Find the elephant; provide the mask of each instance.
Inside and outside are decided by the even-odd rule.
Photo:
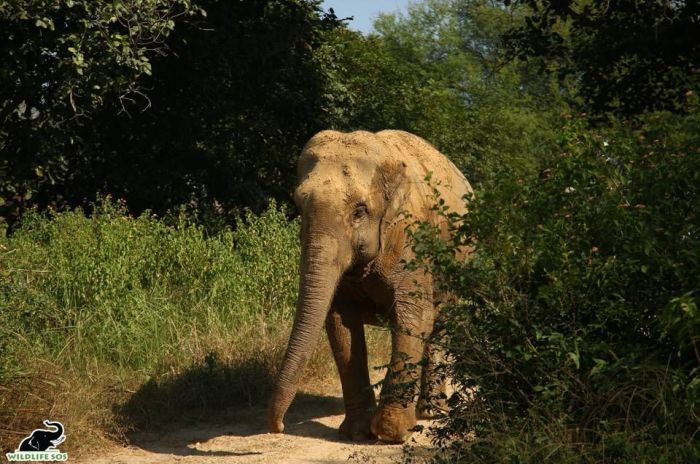
[[[22,440],[17,450],[31,452],[45,451],[51,448],[54,448],[65,440],[64,430],[63,425],[59,422],[53,422],[46,420],[42,421],[46,427],[56,427],[55,431],[40,429],[35,429],[29,436]]]
[[[439,394],[442,387],[429,379],[436,351],[424,342],[432,332],[439,308],[447,296],[439,290],[431,275],[423,270],[409,270],[404,263],[414,257],[406,228],[413,220],[428,221],[439,229],[442,236],[447,237],[446,219],[435,210],[435,188],[446,206],[458,214],[466,211],[465,196],[473,193],[472,188],[458,168],[425,140],[410,133],[398,130],[342,132],[327,130],[314,135],[304,147],[297,163],[298,184],[293,197],[301,215],[301,248],[299,294],[294,321],[286,352],[273,389],[268,411],[268,422],[271,433],[283,433],[283,418],[295,395],[306,363],[318,342],[324,323],[342,385],[345,416],[339,430],[341,439],[360,441],[375,438],[388,443],[402,443],[409,437],[417,419],[427,415],[427,398]],[[370,382],[364,324],[389,324],[392,329],[392,353],[378,403]],[[469,251],[459,250],[465,256]]]

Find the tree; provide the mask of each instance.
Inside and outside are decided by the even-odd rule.
[[[447,245],[431,225],[416,227],[414,248],[455,298],[442,312],[443,345],[448,353],[447,374],[456,385],[448,413],[435,432],[448,455],[441,462],[589,463],[598,462],[697,462],[700,452],[697,436],[700,426],[700,280],[700,217],[695,206],[700,200],[700,158],[698,154],[700,115],[697,105],[687,114],[653,113],[639,117],[640,126],[615,121],[610,127],[595,128],[578,116],[563,121],[558,144],[540,155],[545,167],[539,175],[515,176],[504,166],[498,182],[477,193],[464,216],[441,210],[453,238]],[[454,259],[463,245],[475,250],[467,261]]]
[[[500,35],[521,20],[492,2],[481,0],[431,0],[409,6],[406,15],[382,15],[375,24],[376,33],[366,37],[341,29],[322,49],[321,59],[328,82],[326,90],[326,107],[331,109],[328,125],[335,128],[377,130],[387,128],[404,129],[420,135],[433,143],[463,169],[472,183],[487,180],[498,164],[509,164],[515,172],[535,169],[537,153],[552,140],[551,126],[563,107],[557,96],[551,93],[548,79],[526,63],[504,61]]]
[[[148,0],[140,2],[69,0],[59,2],[34,0],[0,0],[0,25],[2,45],[0,49],[0,202],[0,216],[15,216],[19,208],[44,188],[61,182],[70,172],[71,159],[80,144],[79,132],[96,110],[112,99],[124,104],[144,96],[140,78],[151,73],[151,59],[167,52],[166,40],[175,27],[175,23],[202,14],[202,10],[189,0]]]
[[[320,44],[322,31],[343,25],[334,15],[323,15],[317,0],[279,0],[230,2],[214,0],[149,0],[145,2],[68,1],[62,3],[28,0],[0,3],[1,25],[6,34],[2,55],[2,118],[0,141],[4,174],[0,194],[5,204],[0,214],[11,219],[19,214],[17,205],[70,206],[87,203],[100,191],[124,198],[135,212],[148,208],[160,213],[190,200],[200,205],[218,203],[227,208],[265,205],[267,196],[286,198],[291,187],[293,159],[303,142],[322,126],[319,109],[322,80],[312,55]]]
[[[507,33],[507,42],[512,54],[523,58],[540,57],[563,78],[571,78],[577,85],[586,110],[599,114],[610,112],[622,115],[632,115],[651,110],[669,110],[677,112],[685,109],[686,95],[697,91],[700,86],[700,36],[696,32],[700,19],[700,3],[692,1],[650,0],[625,0],[610,2],[579,0],[552,1],[521,0],[505,3],[530,8],[530,14],[523,25]]]
[[[153,61],[153,73],[143,84],[149,87],[150,106],[147,111],[132,110],[129,117],[114,118],[111,113],[102,113],[99,133],[92,137],[97,148],[76,187],[88,195],[96,190],[104,190],[125,197],[130,207],[138,211],[147,208],[160,212],[187,202],[203,207],[216,203],[226,210],[248,207],[258,210],[265,207],[270,196],[288,202],[294,180],[295,160],[305,141],[322,128],[320,102],[323,80],[313,55],[323,40],[322,31],[343,25],[335,16],[322,14],[317,1],[296,0],[234,1],[203,0],[197,3],[208,12],[207,20],[197,23],[185,24],[174,33],[169,41],[171,53]]]

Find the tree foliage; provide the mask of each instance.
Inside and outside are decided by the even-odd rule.
[[[530,11],[523,25],[508,32],[507,39],[511,52],[520,57],[540,57],[561,76],[571,77],[579,91],[575,94],[583,100],[588,110],[597,113],[613,112],[619,115],[632,115],[652,110],[682,111],[688,92],[697,92],[700,87],[700,37],[696,31],[700,23],[700,3],[693,1],[644,0],[626,0],[607,2],[580,0],[550,1],[520,0],[504,2],[520,6],[525,5]]]
[[[143,88],[139,83],[141,77],[152,73],[152,59],[166,52],[166,40],[174,28],[176,22],[201,15],[203,11],[189,0],[149,0],[141,2],[67,0],[63,1],[3,0],[0,4],[0,28],[2,32],[0,54],[0,168],[0,208],[4,203],[6,216],[9,201],[14,208],[31,199],[41,187],[56,184],[70,174],[72,153],[81,149],[81,127],[89,123],[89,118],[108,101],[113,100],[122,104],[143,96]]]
[[[295,158],[310,135],[322,128],[320,98],[323,81],[313,54],[323,41],[322,32],[340,26],[335,16],[322,16],[315,2],[288,0],[233,2],[208,0],[198,2],[208,13],[207,20],[196,24],[185,24],[172,35],[170,54],[153,62],[153,75],[144,81],[150,87],[148,111],[133,111],[131,117],[114,119],[111,113],[103,114],[103,125],[113,124],[113,130],[101,130],[94,137],[100,151],[91,156],[92,164],[86,171],[95,180],[84,192],[102,188],[126,197],[136,211],[148,207],[160,212],[191,200],[203,207],[215,203],[225,210],[248,207],[260,210],[271,196],[286,201],[292,188]]]
[[[146,2],[30,2],[2,4],[2,30],[8,32],[3,53],[10,66],[3,66],[3,120],[1,144],[4,174],[0,195],[5,203],[3,217],[17,217],[19,205],[80,205],[90,201],[98,191],[127,199],[134,211],[150,208],[160,213],[190,200],[202,205],[215,203],[226,208],[249,206],[263,208],[269,196],[287,197],[293,176],[288,175],[302,143],[322,127],[320,101],[322,78],[312,55],[322,42],[322,33],[343,24],[333,15],[323,15],[316,0],[280,0],[231,2],[214,0],[180,1],[153,0]]]
[[[412,131],[432,142],[466,172],[472,182],[480,182],[488,177],[498,165],[507,164],[517,171],[532,169],[538,152],[552,141],[552,128],[565,104],[550,92],[546,76],[538,75],[527,64],[504,62],[500,34],[520,21],[490,2],[481,0],[432,0],[410,6],[405,14],[382,15],[375,24],[376,33],[367,37],[341,29],[321,51],[322,64],[329,83],[326,92],[326,107],[330,109],[328,125],[344,130],[396,128]]]

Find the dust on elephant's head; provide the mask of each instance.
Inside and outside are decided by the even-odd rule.
[[[308,142],[298,162],[298,174],[300,181],[294,195],[295,201],[302,214],[302,236],[332,236],[339,244],[336,259],[341,268],[363,264],[375,259],[390,238],[386,236],[388,225],[398,217],[404,200],[402,188],[406,181],[406,164],[377,135],[367,132],[345,134],[332,131],[325,131],[318,134]]]

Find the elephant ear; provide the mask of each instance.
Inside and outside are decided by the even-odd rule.
[[[406,202],[409,194],[408,183],[407,166],[405,162],[398,160],[389,160],[380,165],[378,172],[379,176],[379,190],[383,196],[384,203],[385,207],[380,226],[380,232],[381,248],[386,252],[388,251],[387,247],[393,246],[396,239],[391,240],[398,233],[403,233],[403,224],[406,219],[405,210]]]
[[[29,441],[28,443],[31,447],[40,451],[43,451],[39,448],[41,448],[41,445],[38,441],[36,436],[32,436]]]

